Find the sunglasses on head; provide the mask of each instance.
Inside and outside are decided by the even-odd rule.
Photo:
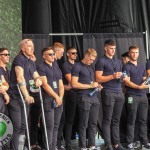
[[[9,54],[0,54],[0,55],[9,56],[11,55]]]
[[[55,56],[55,53],[50,53],[47,55],[51,56]]]

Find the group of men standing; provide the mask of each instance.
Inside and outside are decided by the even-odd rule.
[[[73,124],[76,112],[76,107],[78,107],[79,119],[78,132],[79,130],[79,147],[83,150],[87,150],[88,147],[92,150],[100,149],[95,146],[95,137],[97,130],[97,124],[100,101],[98,98],[98,94],[101,90],[101,97],[103,113],[102,131],[106,150],[122,150],[126,149],[120,144],[119,126],[122,109],[125,102],[128,114],[127,121],[127,149],[134,150],[134,130],[136,118],[138,118],[139,128],[139,133],[141,145],[146,149],[150,149],[150,145],[147,136],[147,122],[148,100],[146,94],[146,90],[150,87],[144,84],[144,82],[150,74],[150,62],[147,63],[147,75],[145,67],[138,63],[139,47],[135,45],[131,46],[128,52],[129,58],[129,62],[123,66],[121,60],[114,57],[116,48],[116,42],[111,39],[106,40],[104,44],[105,55],[97,60],[96,64],[94,63],[97,57],[97,51],[90,47],[85,53],[83,58],[80,62],[76,62],[77,54],[77,49],[73,47],[69,47],[66,52],[68,60],[60,68],[57,62],[64,55],[64,45],[57,42],[51,47],[43,48],[41,54],[44,61],[36,66],[34,56],[34,45],[31,39],[23,39],[19,45],[20,51],[14,59],[10,73],[5,65],[9,62],[9,51],[5,48],[0,51],[0,71],[2,83],[0,87],[0,112],[4,114],[4,99],[6,102],[9,116],[13,124],[14,130],[12,139],[10,143],[10,150],[23,150],[24,146],[26,128],[24,111],[21,97],[17,87],[18,84],[26,104],[27,112],[29,112],[29,106],[35,102],[38,96],[30,91],[31,87],[30,82],[33,79],[36,87],[42,87],[42,93],[47,132],[48,144],[50,150],[72,150],[71,145],[71,136]],[[61,135],[62,129],[61,119],[63,110],[65,113],[65,128],[64,132],[65,142],[65,148],[61,147],[61,145],[57,145],[57,141],[58,135]],[[31,128],[32,126],[32,119],[39,117],[40,107],[33,112],[30,110],[31,122]],[[35,132],[32,144],[31,145],[32,149],[40,149],[36,142],[37,136]],[[123,93],[121,80],[123,71],[125,71],[126,75],[123,80],[127,92]],[[38,118],[33,121],[36,125],[35,128],[38,128]],[[30,132],[33,133],[34,125]]]

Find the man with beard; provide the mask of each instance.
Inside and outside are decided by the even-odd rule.
[[[34,99],[31,95],[30,97],[30,85],[29,81],[32,80],[34,80],[35,84],[37,87],[41,86],[42,82],[41,81],[38,72],[37,74],[35,63],[29,58],[33,55],[34,51],[34,45],[31,39],[23,39],[19,44],[20,51],[16,57],[15,57],[13,62],[12,65],[10,76],[10,91],[9,89],[10,99],[11,99],[9,105],[8,104],[8,109],[12,123],[13,123],[14,130],[13,135],[11,142],[11,150],[23,150],[25,138],[25,132],[26,128],[24,111],[23,107],[23,103],[21,97],[17,88],[17,84],[19,86],[23,96],[26,103],[27,113],[28,113],[29,104],[34,103]]]
[[[126,86],[126,95],[125,102],[127,109],[128,113],[127,124],[127,137],[128,149],[132,150],[133,148],[134,150],[134,143],[133,145],[134,139],[134,132],[136,117],[138,114],[139,131],[140,141],[144,148],[146,149],[150,149],[150,145],[148,141],[147,134],[147,121],[148,103],[148,99],[146,94],[146,90],[148,87],[148,85],[146,85],[143,83],[146,78],[146,72],[145,67],[137,62],[137,60],[139,56],[139,47],[135,45],[129,47],[129,52],[128,52],[130,59],[128,63],[124,66],[123,71],[126,71],[128,77],[125,81],[124,79]]]

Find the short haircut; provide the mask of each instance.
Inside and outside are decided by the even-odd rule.
[[[20,48],[20,51],[24,44],[25,44],[29,41],[32,41],[33,43],[32,39],[23,39],[19,44],[19,50]]]
[[[48,51],[49,50],[53,50],[53,47],[45,47],[47,48],[43,48],[41,53],[43,57],[44,52]]]
[[[128,52],[126,52],[122,54],[121,57],[129,57]]]
[[[76,49],[75,47],[67,47],[67,51],[66,49],[67,53],[69,50]]]
[[[62,43],[56,42],[53,44],[53,49],[54,51],[60,49],[58,48],[63,48],[64,50],[64,45]]]
[[[136,45],[133,45],[129,47],[129,51],[133,49],[138,49],[140,48]]]
[[[85,55],[97,57],[97,53],[95,49],[91,48],[90,48],[87,50],[86,51],[84,55],[85,57]]]
[[[1,53],[5,50],[9,51],[8,50],[7,48],[0,48],[0,53]]]
[[[104,42],[104,46],[111,45],[111,46],[115,46],[116,44],[115,40],[113,39],[108,39]]]

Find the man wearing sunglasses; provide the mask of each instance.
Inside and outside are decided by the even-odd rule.
[[[57,137],[58,129],[62,112],[62,107],[61,109],[63,94],[64,96],[64,88],[62,80],[62,74],[60,70],[56,65],[54,65],[55,58],[55,54],[52,48],[53,47],[47,47],[42,50],[42,54],[44,61],[43,63],[37,66],[37,69],[41,77],[43,85],[42,83],[42,87],[43,89],[42,93],[43,95],[45,116],[47,131],[49,147],[50,150],[55,150],[57,142]]]
[[[7,81],[7,86],[9,86],[10,80],[10,72],[7,67],[7,65],[9,62],[10,58],[10,54],[7,48],[0,48],[0,68],[1,80],[5,80],[6,83]],[[9,96],[8,98],[7,92],[5,96],[7,96],[5,99],[3,96],[1,98],[4,100],[0,100],[0,103],[4,103],[5,100],[5,104],[8,104],[9,102]],[[4,105],[4,109],[3,111],[0,111],[4,113],[4,110],[7,115],[8,114],[7,110],[7,106],[6,108],[4,104],[3,107]]]
[[[76,48],[72,47],[68,47],[67,52],[67,60],[62,66],[63,80],[65,91],[64,99],[65,101],[65,113],[65,142],[66,150],[71,150],[71,141],[72,127],[73,125],[76,112],[77,98],[77,97],[76,93],[74,89],[72,89],[71,82],[71,72],[72,68],[74,65],[77,58],[77,52]]]

